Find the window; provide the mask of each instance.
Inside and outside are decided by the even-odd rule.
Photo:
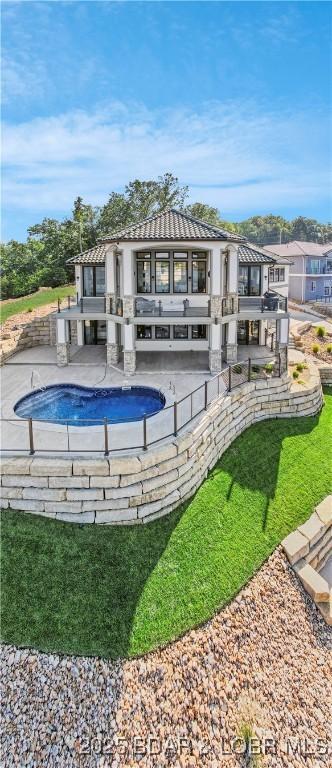
[[[238,294],[241,296],[260,296],[261,270],[260,266],[255,266],[239,265],[238,288]]]
[[[173,261],[173,289],[174,293],[188,293],[188,266],[186,261]]]
[[[324,288],[324,293],[327,297],[329,295],[330,289],[328,285],[325,285]]]
[[[156,252],[155,254],[155,258],[158,259],[164,259],[169,258],[169,252],[164,252],[160,251],[162,252]]]
[[[169,339],[170,337],[170,326],[167,326],[164,325],[160,326],[155,326],[155,338],[158,339]]]
[[[138,325],[137,326],[137,339],[151,339],[152,337],[152,326]]]
[[[315,259],[311,259],[311,261],[309,264],[309,272],[312,274],[318,274],[320,271],[320,261]]]
[[[192,339],[198,339],[196,340],[202,339],[206,339],[207,334],[206,333],[206,325],[193,325],[192,328]]]
[[[175,325],[173,328],[173,338],[181,340],[182,339],[187,339],[188,337],[188,326],[184,325]]]
[[[150,262],[146,261],[142,261],[138,260],[137,263],[137,293],[151,293],[151,266]]]
[[[185,251],[181,252],[183,251],[178,252],[174,251],[173,254],[173,256],[174,260],[181,259],[187,259],[188,257],[188,252]]]
[[[206,293],[206,261],[198,260],[192,260],[192,293]]]
[[[155,289],[156,293],[170,293],[170,266],[168,262],[164,261],[156,261],[155,266]]]
[[[269,280],[270,282],[274,282],[275,281],[274,274],[274,268],[269,268]]]
[[[311,284],[311,292],[315,292],[316,290],[316,281],[312,281]]]
[[[104,296],[105,292],[105,266],[83,266],[83,295],[87,297],[100,296]]]

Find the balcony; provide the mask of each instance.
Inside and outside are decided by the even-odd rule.
[[[323,275],[327,274],[328,275],[332,274],[332,263],[328,262],[330,263],[325,263],[320,265],[319,267],[315,266],[307,265],[306,270],[306,275],[313,275],[311,276],[319,275]]]
[[[222,303],[222,316],[230,315],[234,314],[252,312],[268,313],[271,312],[287,312],[287,298],[273,291],[269,291],[263,296],[239,296],[238,298],[232,297],[231,299],[223,298]]]
[[[166,318],[177,317],[211,317],[211,308],[210,301],[207,302],[205,306],[198,306],[190,303],[189,299],[185,299],[180,303],[173,303],[170,299],[165,301],[144,298],[140,297],[135,300],[135,316],[142,317],[162,317]]]
[[[83,297],[75,301],[74,297],[68,296],[64,307],[62,302],[58,299],[58,312],[64,312],[74,314],[111,314],[123,317],[123,302],[121,298],[117,298],[113,300],[104,296],[102,297]]]

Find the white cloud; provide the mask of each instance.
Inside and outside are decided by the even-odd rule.
[[[262,110],[252,103],[215,103],[202,106],[200,113],[187,110],[150,111],[138,104],[114,103],[90,113],[83,111],[70,112],[56,117],[40,118],[16,125],[7,124],[4,129],[4,199],[11,209],[33,209],[46,216],[70,209],[74,198],[79,194],[92,204],[102,204],[110,191],[121,188],[132,178],[153,178],[169,170],[179,176],[181,182],[189,184],[192,200],[199,199],[219,207],[223,213],[247,210],[269,210],[319,202],[327,196],[328,172],[322,148],[326,144],[327,122],[320,114],[273,113]]]

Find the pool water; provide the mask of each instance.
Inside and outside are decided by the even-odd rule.
[[[90,388],[77,385],[62,384],[53,385],[32,392],[20,399],[16,404],[14,409],[16,414],[22,418],[31,418],[35,420],[79,426],[89,426],[103,424],[105,417],[111,423],[115,423],[140,420],[145,416],[150,416],[164,408],[165,404],[165,396],[158,390],[153,388],[141,386],[104,388]]]

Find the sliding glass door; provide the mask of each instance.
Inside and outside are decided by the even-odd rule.
[[[239,345],[259,345],[259,321],[253,321],[245,320],[243,321],[238,321],[237,326],[237,341]]]
[[[85,320],[84,323],[84,343],[87,345],[102,345],[106,344],[106,338],[107,334],[105,321]]]
[[[238,294],[241,296],[260,296],[261,292],[261,267],[254,265],[239,265],[238,290]]]

